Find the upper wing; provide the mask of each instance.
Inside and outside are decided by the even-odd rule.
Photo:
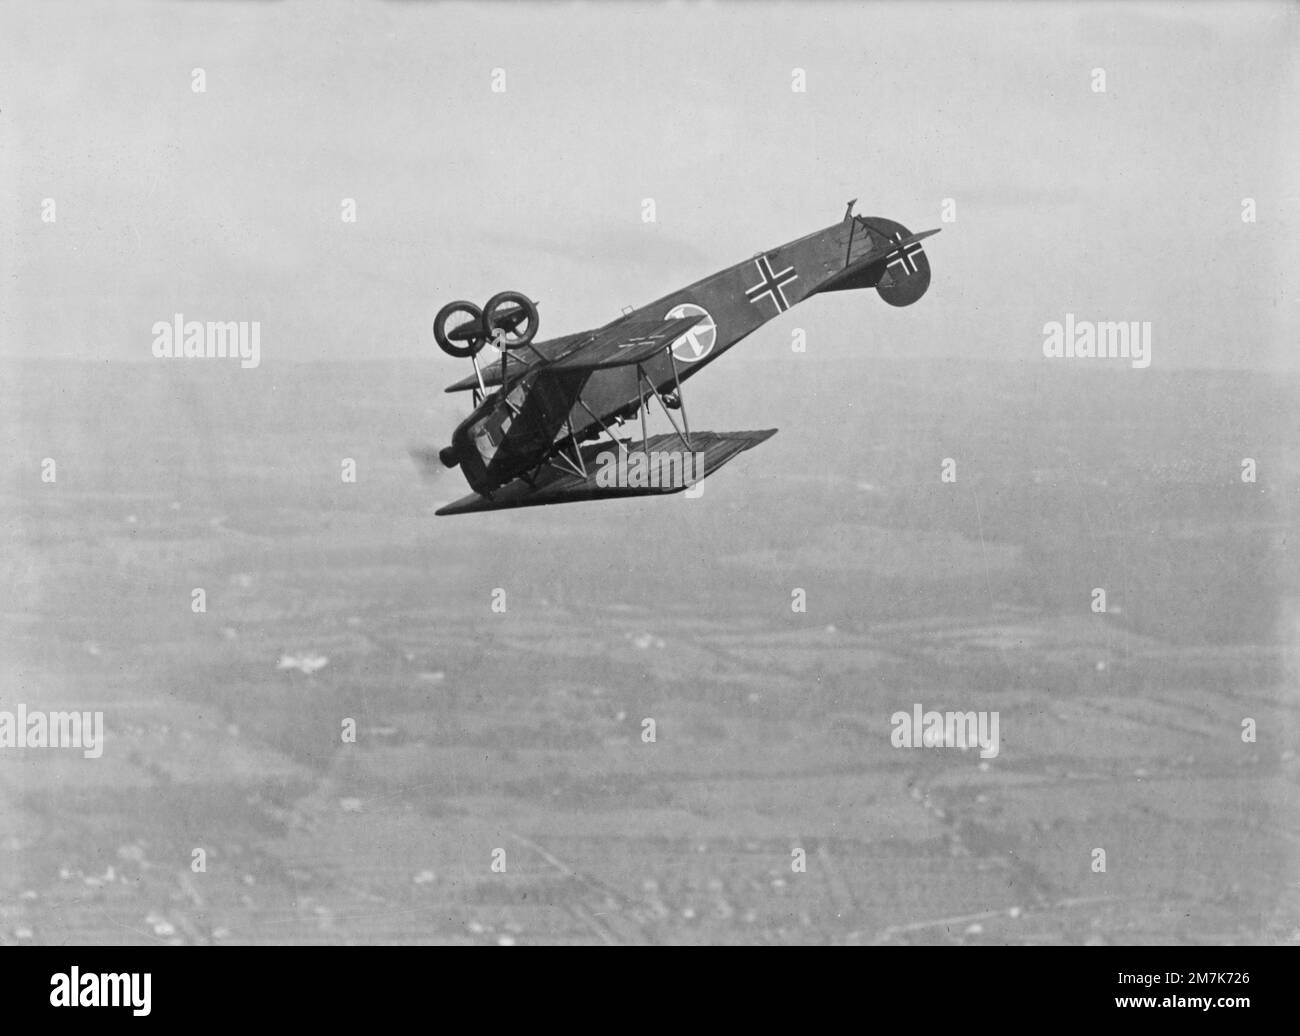
[[[600,331],[560,357],[545,365],[548,371],[562,372],[585,371],[630,365],[642,362],[667,348],[703,318],[701,314],[669,320],[626,321]]]
[[[499,361],[484,365],[481,369],[483,387],[491,388],[502,384],[502,367]],[[468,391],[479,388],[478,375],[470,375],[444,388],[445,393]],[[505,370],[505,380],[510,381],[534,364],[508,359]]]
[[[438,516],[598,499],[677,493],[712,473],[741,453],[771,437],[776,429],[756,431],[724,433],[698,432],[692,434],[691,475],[689,482],[669,480],[669,485],[610,485],[597,476],[603,464],[607,469],[610,462],[597,459],[603,451],[615,458],[618,447],[609,442],[589,443],[582,451],[586,477],[547,465],[530,484],[522,479],[517,479],[494,491],[490,497],[471,494],[437,510]],[[675,432],[651,436],[646,445],[628,444],[629,456],[647,451],[652,457],[663,452],[677,453],[681,464],[686,463],[681,444]],[[416,456],[432,467],[432,459]],[[680,473],[685,469],[679,465],[676,470]]]
[[[621,321],[604,328],[549,341],[537,347],[542,356],[529,359],[520,358],[533,355],[526,349],[507,356],[504,381],[510,382],[519,374],[535,368],[561,373],[584,372],[639,363],[664,350],[703,318],[702,314],[665,321],[655,320]],[[484,387],[502,384],[501,363],[490,363],[482,368]],[[478,388],[477,376],[472,375],[446,388],[447,393]]]
[[[583,332],[535,343],[531,347],[506,355],[505,381],[511,382],[521,373],[548,360],[567,353],[575,343],[587,340],[594,332]],[[481,371],[484,388],[498,387],[502,382],[502,366],[499,361],[481,364]],[[479,387],[478,377],[472,374],[446,387],[445,392],[450,393],[473,390]]]

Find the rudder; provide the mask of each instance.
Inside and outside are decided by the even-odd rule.
[[[911,305],[920,299],[929,288],[931,277],[931,270],[923,248],[918,241],[883,260],[881,275],[875,286],[880,297],[890,305],[898,307]],[[911,232],[901,224],[881,217],[860,217],[861,221],[873,232],[873,238],[878,235],[890,241],[902,241],[911,236]]]

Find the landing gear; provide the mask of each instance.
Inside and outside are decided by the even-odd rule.
[[[493,295],[482,309],[468,301],[460,300],[449,303],[440,309],[432,326],[437,345],[448,355],[472,360],[478,385],[474,400],[476,407],[487,394],[487,386],[477,357],[483,347],[490,344],[499,349],[501,360],[500,383],[504,384],[510,355],[517,350],[529,348],[538,331],[539,319],[536,303],[520,292],[506,291]]]
[[[461,300],[449,303],[440,309],[433,324],[433,331],[436,342],[446,354],[459,358],[474,357],[489,340],[484,332],[483,311],[473,303]]]
[[[521,292],[505,291],[495,295],[487,302],[482,311],[482,326],[486,338],[504,352],[525,347],[531,343],[538,331],[538,314],[536,304]]]

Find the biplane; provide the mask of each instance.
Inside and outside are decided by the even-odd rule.
[[[719,433],[691,431],[682,391],[684,382],[771,319],[818,293],[873,288],[891,306],[910,306],[926,292],[932,275],[920,241],[939,231],[913,233],[892,220],[854,215],[851,201],[841,221],[726,268],[594,330],[537,342],[538,305],[522,292],[508,291],[493,295],[482,308],[466,301],[451,301],[437,313],[432,331],[443,352],[473,361],[473,373],[445,390],[473,394],[473,410],[454,430],[450,445],[438,451],[414,451],[425,467],[460,468],[473,492],[435,512],[444,515],[588,500],[680,492],[774,434],[776,429]],[[647,409],[653,398],[674,430],[653,436],[647,434]],[[663,456],[684,456],[694,464],[668,466],[668,478],[655,478]],[[641,438],[634,442],[619,433],[639,415]],[[624,477],[642,457],[650,478]],[[481,363],[480,351],[490,343],[499,351],[499,359]]]

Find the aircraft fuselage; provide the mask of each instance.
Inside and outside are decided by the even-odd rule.
[[[665,394],[712,362],[754,331],[826,286],[830,279],[889,239],[907,237],[907,229],[887,219],[852,217],[737,263],[622,316],[601,331],[625,321],[660,321],[697,314],[703,318],[668,349],[641,363],[558,377],[527,370],[487,397],[455,430],[451,448],[473,490],[482,494],[532,470],[568,443],[592,438],[619,419],[635,415],[653,390]],[[866,270],[860,282],[833,288],[874,286],[890,276],[883,260]],[[580,349],[583,336],[577,336],[570,347]]]

